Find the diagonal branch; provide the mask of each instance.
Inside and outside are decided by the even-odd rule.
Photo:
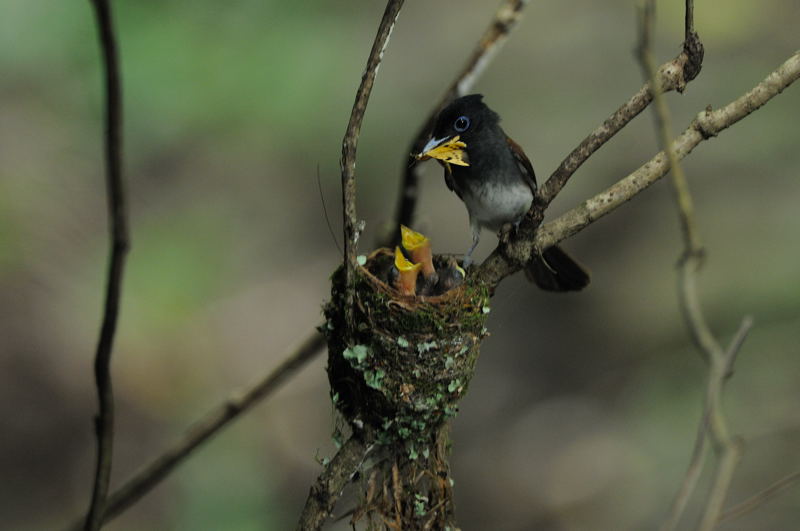
[[[719,518],[720,523],[738,518],[758,508],[793,486],[800,480],[800,470],[780,479],[766,488],[740,503],[722,513]]]
[[[647,82],[644,86],[588,136],[566,157],[539,190],[536,206],[541,209],[549,205],[580,166],[595,152],[649,105],[653,98],[652,83]],[[696,32],[687,30],[682,52],[674,59],[662,65],[658,70],[659,85],[662,92],[676,91],[683,92],[687,84],[699,74],[704,54],[703,46]],[[693,4],[691,0],[687,0],[686,16],[687,26],[692,25]]]
[[[97,458],[91,503],[86,518],[84,530],[91,531],[99,529],[107,495],[112,462],[114,418],[113,392],[110,371],[111,357],[119,310],[125,260],[129,245],[124,188],[122,181],[122,150],[121,139],[122,117],[121,87],[117,48],[110,5],[107,0],[92,0],[103,59],[105,103],[105,144],[106,190],[110,221],[110,254],[102,323],[94,363],[95,380],[99,404],[99,412],[94,421],[97,441]]]
[[[297,526],[298,531],[319,530],[330,516],[336,503],[347,485],[358,471],[373,444],[373,437],[368,431],[360,434],[353,434],[344,444],[328,464],[311,488]]]
[[[413,164],[409,165],[408,153],[417,153],[421,151],[435,123],[436,118],[440,111],[452,100],[468,93],[505,43],[514,28],[522,17],[522,12],[530,0],[503,0],[490,23],[463,68],[450,85],[430,113],[416,135],[403,159],[404,173],[394,223],[383,244],[388,245],[397,237],[399,225],[412,226],[418,195],[419,165]]]
[[[366,67],[356,94],[355,100],[342,145],[341,169],[344,228],[345,268],[345,283],[347,291],[346,302],[347,326],[352,328],[350,313],[353,300],[353,276],[357,264],[356,260],[357,244],[361,230],[357,220],[356,209],[355,167],[357,146],[364,115],[377,72],[404,0],[389,0],[387,4],[368,58]]]
[[[575,234],[628,201],[666,175],[669,166],[665,153],[659,152],[645,164],[604,191],[586,200],[579,205],[550,222],[541,225],[534,235],[522,229],[519,237],[513,238],[506,244],[501,244],[478,269],[477,275],[490,286],[495,286],[504,278],[518,271],[533,255],[536,249],[545,249]],[[670,145],[680,161],[703,141],[715,136],[755,111],[800,78],[800,52],[796,52],[779,67],[751,90],[719,110],[705,109]]]
[[[136,503],[171,473],[199,447],[229,425],[234,420],[275,391],[284,382],[305,366],[321,350],[325,343],[324,336],[316,330],[309,334],[280,365],[258,380],[256,384],[244,390],[233,393],[224,401],[191,426],[179,441],[152,461],[110,495],[102,515],[102,523],[108,522]],[[79,531],[82,523],[78,522],[69,527],[69,531]]]

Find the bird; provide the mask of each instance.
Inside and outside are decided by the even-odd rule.
[[[500,117],[483,102],[483,94],[472,94],[455,99],[438,114],[429,140],[420,152],[413,156],[418,160],[435,159],[444,166],[445,183],[464,203],[468,212],[473,241],[462,260],[465,268],[472,264],[472,254],[479,242],[481,229],[485,228],[498,233],[509,223],[515,230],[530,207],[537,192],[536,177],[531,162],[519,145],[506,135],[500,124]],[[526,276],[545,291],[578,291],[588,285],[590,278],[587,271],[558,246],[551,246],[532,258],[525,268]]]

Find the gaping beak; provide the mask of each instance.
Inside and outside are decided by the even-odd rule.
[[[466,150],[466,143],[460,140],[460,135],[452,137],[438,138],[433,138],[426,144],[421,153],[414,155],[417,160],[425,160],[429,158],[434,158],[442,161],[447,164],[452,164],[462,166],[469,166],[469,163]]]

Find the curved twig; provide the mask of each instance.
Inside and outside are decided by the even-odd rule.
[[[95,380],[99,404],[99,412],[95,419],[95,427],[97,442],[97,455],[92,497],[84,528],[88,531],[99,529],[107,495],[112,463],[114,418],[113,392],[110,371],[111,357],[119,310],[125,259],[129,246],[129,242],[124,189],[122,179],[122,147],[121,143],[122,111],[121,88],[117,48],[110,5],[107,0],[92,0],[103,58],[105,97],[105,143],[106,189],[110,220],[110,254],[102,323],[94,363]]]
[[[736,355],[752,325],[752,319],[746,318],[726,355],[707,323],[701,307],[696,287],[696,277],[703,260],[703,250],[695,223],[693,201],[686,176],[672,146],[673,139],[670,130],[670,114],[664,97],[659,87],[651,46],[651,39],[656,0],[647,0],[642,8],[641,19],[641,42],[639,48],[640,61],[646,77],[653,88],[655,124],[660,143],[665,151],[671,172],[674,195],[679,216],[684,249],[678,265],[679,271],[678,297],[682,314],[694,342],[708,364],[708,374],[705,405],[691,462],[662,531],[672,530],[677,526],[702,468],[706,433],[710,434],[719,456],[714,479],[700,526],[701,530],[710,531],[716,524],[742,451],[742,446],[738,438],[730,434],[721,402],[722,391]],[[690,14],[693,8],[691,0],[687,5],[687,34],[691,34]]]
[[[345,254],[346,316],[347,325],[352,329],[352,324],[350,316],[353,299],[353,277],[356,266],[356,256],[358,239],[361,231],[357,220],[356,208],[355,166],[357,146],[362,122],[376,75],[396,20],[404,0],[389,0],[387,4],[368,58],[366,68],[362,76],[342,145],[342,156],[340,161],[342,186],[344,244]]]

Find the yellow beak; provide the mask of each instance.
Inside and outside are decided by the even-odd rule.
[[[423,149],[421,153],[415,155],[416,160],[425,160],[429,158],[434,158],[442,161],[448,164],[452,164],[462,166],[469,166],[467,154],[465,149],[468,145],[460,140],[460,136],[457,135],[453,137],[438,139],[432,138]]]

